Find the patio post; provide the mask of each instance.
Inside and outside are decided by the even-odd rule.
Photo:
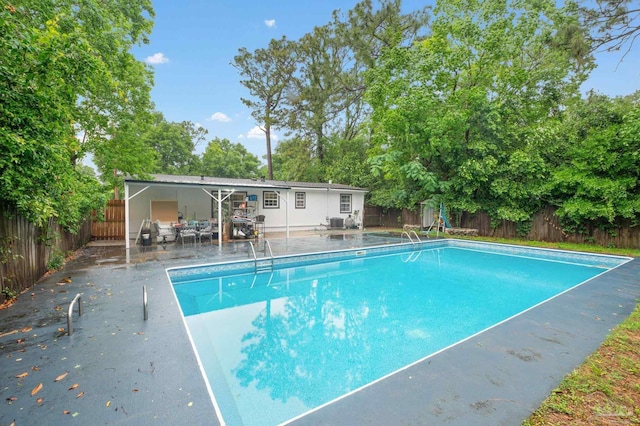
[[[129,202],[129,186],[127,181],[125,179],[124,185],[125,195],[124,193],[125,205],[125,228],[124,233],[125,241],[126,263],[130,263],[130,249],[129,228],[129,207],[130,209]]]
[[[290,236],[289,216],[289,199],[290,189],[288,189],[286,193],[286,202],[285,200],[286,206],[285,210],[286,230],[286,238],[288,239]]]
[[[218,250],[221,251],[222,247],[222,237],[224,230],[224,223],[222,213],[222,193],[220,187],[218,190],[217,205],[218,203]]]
[[[205,193],[206,193],[218,203],[218,249],[221,250],[222,248],[222,239],[223,227],[224,223],[222,220],[222,202],[231,196],[235,191],[233,188],[230,193],[226,197],[222,198],[222,192],[221,188],[218,188],[218,196],[216,197],[212,194],[207,191],[206,189],[202,188]]]

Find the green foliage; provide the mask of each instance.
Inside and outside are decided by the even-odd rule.
[[[267,49],[257,49],[252,53],[243,47],[234,58],[232,64],[239,72],[242,78],[240,83],[247,88],[253,99],[241,99],[244,104],[252,110],[252,116],[265,132],[266,139],[268,178],[273,179],[271,139],[271,129],[284,125],[286,113],[283,107],[283,101],[285,90],[289,87],[292,76],[296,68],[296,60],[292,43],[284,37],[278,40],[272,38]]]
[[[50,256],[49,260],[47,264],[47,271],[57,271],[63,266],[65,258],[64,254],[58,249],[53,249]]]
[[[199,173],[200,163],[198,156],[193,153],[198,144],[203,141],[208,131],[201,127],[196,128],[194,124],[188,121],[178,123],[174,122],[168,122],[160,112],[155,112],[151,124],[141,136],[141,142],[148,151],[154,154],[154,159],[143,170],[155,173],[178,174],[186,175]]]
[[[1,292],[5,299],[7,300],[11,300],[17,298],[18,295],[19,294],[8,287],[3,287]]]
[[[640,92],[627,97],[614,99],[591,93],[587,99],[576,103],[568,117],[566,124],[568,130],[566,148],[563,154],[563,162],[554,168],[546,189],[559,208],[557,212],[565,229],[569,231],[589,230],[594,227],[603,227],[619,225],[623,220],[632,226],[637,225],[640,212]]]
[[[637,6],[633,0],[597,0],[594,2],[584,2],[584,5],[580,8],[583,19],[583,24],[587,27],[593,29],[592,34],[591,47],[594,51],[603,48],[609,51],[618,51],[625,48],[627,53],[631,50],[636,39],[640,31],[640,17]]]
[[[242,178],[249,179],[258,177],[258,169],[260,162],[256,156],[248,152],[244,146],[240,143],[234,144],[226,139],[221,139],[217,138],[209,142],[202,156],[201,174],[211,176],[233,178]]]
[[[507,220],[526,223],[541,205],[543,185],[549,174],[548,159],[559,136],[561,109],[574,98],[592,63],[589,56],[563,46],[564,29],[575,26],[578,18],[572,4],[559,10],[552,1],[530,2],[489,0],[483,2],[451,1],[438,3],[433,13],[429,35],[410,47],[386,49],[374,68],[368,70],[366,98],[373,108],[371,123],[377,148],[370,160],[375,175],[387,182],[374,189],[370,199],[387,206],[410,207],[419,201],[438,195],[452,208],[472,212],[486,210],[494,221]]]
[[[149,106],[150,72],[128,52],[134,44],[145,40],[152,24],[149,18],[154,14],[149,0],[103,2],[91,0],[78,4],[69,0],[50,2],[23,0],[17,5],[5,4],[0,11],[0,200],[16,207],[18,213],[38,225],[43,225],[52,217],[57,217],[59,223],[74,231],[92,208],[99,208],[105,201],[105,192],[97,180],[76,167],[76,160],[116,134],[115,129]]]
[[[336,137],[329,139],[326,148],[324,170],[324,181],[331,181],[354,186],[368,188],[374,183],[370,173],[370,169],[367,162],[368,157],[369,143],[364,137],[359,136],[351,139],[341,139]]]
[[[279,180],[307,182],[319,182],[324,181],[324,168],[314,153],[311,140],[300,138],[292,138],[292,139],[280,141],[274,152],[273,158],[274,172],[274,178]]]

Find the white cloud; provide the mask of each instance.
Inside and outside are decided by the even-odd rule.
[[[221,112],[217,112],[213,114],[212,114],[209,120],[213,121],[226,122],[230,122],[231,120],[227,115]]]
[[[255,126],[247,132],[246,137],[250,139],[260,139],[265,140],[266,138],[265,133],[259,126]],[[278,140],[279,138],[276,134],[272,132],[271,135],[271,139],[274,140]]]
[[[169,62],[169,58],[165,57],[163,53],[159,52],[147,57],[145,60],[146,63],[154,65],[156,64],[160,64]]]
[[[256,126],[249,130],[249,131],[246,136],[247,138],[254,139],[264,139],[265,137],[265,133],[258,127],[260,126]]]
[[[245,136],[243,134],[239,134],[237,138],[239,139],[243,139]]]
[[[276,20],[274,19],[264,20],[265,25],[270,28],[275,28],[276,26]]]

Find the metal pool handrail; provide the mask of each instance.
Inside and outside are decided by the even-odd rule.
[[[70,337],[73,333],[73,326],[72,317],[73,307],[77,300],[78,302],[78,313],[81,317],[83,312],[82,307],[82,300],[81,295],[79,292],[70,303],[67,314],[67,332]]]
[[[148,320],[148,302],[146,285],[143,285],[143,317],[145,321]]]
[[[403,231],[401,235],[401,243],[403,240],[404,235],[406,235],[409,240],[412,244],[416,244],[415,243],[408,232],[407,231]]]
[[[257,272],[257,258],[255,250],[251,241],[247,242],[249,243],[251,250],[252,256],[253,254],[254,264],[255,269]]]
[[[268,248],[269,255],[271,262],[271,268],[273,271],[274,262],[274,258],[272,250],[269,241],[265,239],[264,242],[264,248],[265,256]],[[251,249],[251,253],[253,257],[254,261],[254,268],[257,273],[258,270],[258,260],[255,249],[254,250],[253,244],[250,240],[249,242]]]
[[[264,239],[265,251],[265,255],[267,247],[268,249],[271,260],[271,267],[273,271],[274,262],[274,258],[273,254],[269,241],[266,239]]]
[[[409,231],[409,233],[413,233],[413,236],[414,234],[418,242],[422,242],[420,238],[416,232],[416,231],[412,229],[412,230]]]

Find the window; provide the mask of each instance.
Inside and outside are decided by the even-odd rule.
[[[264,192],[263,193],[263,208],[268,208],[275,209],[279,208],[279,198],[277,193],[273,191],[266,191]]]
[[[295,208],[298,209],[305,209],[306,207],[306,193],[302,192],[296,192],[295,195]]]
[[[351,213],[352,211],[352,195],[350,194],[340,194],[340,213]]]

